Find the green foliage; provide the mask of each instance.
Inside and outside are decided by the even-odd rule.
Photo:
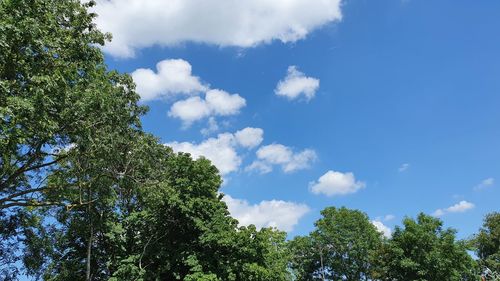
[[[474,275],[475,270],[475,266],[474,262],[467,252],[467,248],[465,243],[461,241],[457,241],[455,237],[455,230],[451,229],[443,229],[442,222],[438,219],[420,213],[416,221],[410,218],[406,218],[403,222],[404,228],[396,227],[392,239],[385,244],[380,256],[379,260],[383,268],[383,271],[380,277],[383,280],[417,280],[421,281],[442,280],[477,280],[477,275]]]
[[[289,243],[293,253],[292,267],[298,280],[370,280],[374,270],[373,261],[375,252],[380,248],[382,241],[382,236],[370,222],[366,214],[356,210],[350,210],[346,208],[340,208],[328,207],[321,212],[322,218],[315,223],[316,228],[309,236],[296,238]]]
[[[15,275],[16,266],[12,266],[19,258],[19,245],[24,241],[34,240],[22,215],[23,208],[50,206],[64,206],[70,208],[87,203],[87,198],[75,195],[75,189],[82,195],[88,195],[90,179],[102,176],[103,169],[80,173],[83,169],[104,159],[109,163],[116,156],[117,144],[140,131],[139,117],[146,110],[137,103],[139,97],[134,91],[134,85],[131,78],[106,69],[101,52],[97,45],[102,45],[109,36],[98,31],[92,21],[94,16],[86,11],[94,3],[90,1],[85,4],[78,0],[59,1],[53,0],[0,0],[0,207],[1,235],[6,238],[0,242],[2,270],[6,267],[9,272],[0,277],[5,279],[9,275]],[[32,267],[36,264],[34,254],[38,250],[25,254],[25,262]],[[94,193],[92,200],[96,200],[99,193]],[[32,212],[29,216],[37,217],[38,213]],[[79,168],[70,165],[83,164]],[[101,184],[101,191],[105,193]]]
[[[44,237],[39,236],[37,240],[46,241],[54,247],[52,251],[47,252],[45,259],[36,263],[29,269],[48,280],[85,280],[90,244],[90,275],[93,280],[166,280],[290,280],[287,268],[288,259],[284,233],[269,229],[257,230],[254,226],[238,228],[237,221],[230,217],[225,204],[218,193],[221,179],[216,168],[206,159],[192,160],[188,154],[173,154],[171,149],[159,144],[156,139],[139,133],[127,146],[120,142],[121,151],[128,151],[119,157],[113,157],[109,162],[104,160],[84,162],[78,158],[68,157],[66,161],[80,161],[63,166],[68,168],[54,176],[57,182],[72,181],[76,176],[83,179],[78,181],[88,185],[88,189],[75,189],[73,194],[67,192],[66,197],[79,196],[88,197],[92,204],[77,206],[69,210],[65,207],[51,208],[47,215],[55,214],[58,221]],[[29,248],[37,248],[38,243],[28,243]],[[103,174],[108,176],[93,177],[93,174]],[[114,170],[127,172],[117,175]],[[94,202],[91,198],[99,198]]]
[[[97,141],[96,134],[107,132],[119,133],[131,128],[139,127],[139,117],[145,110],[136,104],[139,98],[134,91],[134,84],[129,76],[107,71],[101,51],[96,45],[103,45],[107,36],[97,30],[92,22],[94,16],[86,11],[92,3],[84,4],[77,0],[64,1],[46,0],[13,0],[0,2],[0,106],[0,160],[0,209],[22,206],[33,206],[63,204],[68,202],[43,202],[32,199],[47,189],[45,185],[45,175],[59,168],[59,164],[68,155],[67,147],[74,147],[81,154],[89,152]]]
[[[490,214],[486,215],[483,226],[478,233],[473,241],[476,247],[476,253],[480,260],[481,266],[485,266],[496,272],[500,272],[500,213],[495,212]]]
[[[146,109],[139,105],[134,83],[130,77],[107,69],[99,46],[111,37],[97,30],[93,22],[94,15],[87,11],[94,2],[75,0],[0,0],[0,280],[16,280],[21,260],[25,273],[37,279],[56,281],[103,280],[273,281],[300,280],[473,280],[474,262],[467,253],[465,243],[456,240],[454,230],[442,228],[442,221],[422,214],[417,220],[405,219],[403,228],[397,228],[392,239],[386,241],[361,211],[326,207],[312,234],[286,242],[286,233],[269,228],[258,229],[254,226],[242,227],[230,215],[219,191],[221,179],[216,168],[206,159],[193,160],[188,154],[177,154],[141,129],[140,118]],[[499,271],[500,214],[494,213],[486,217],[484,226],[474,240],[481,264]]]

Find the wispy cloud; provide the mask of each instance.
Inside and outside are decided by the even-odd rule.
[[[495,179],[491,177],[483,180],[477,185],[474,188],[475,191],[479,191],[487,188],[494,185],[495,180],[493,180]]]
[[[440,217],[445,215],[449,213],[463,213],[474,208],[475,206],[474,204],[464,200],[456,204],[444,209],[437,209],[432,215],[436,217]]]
[[[401,165],[398,169],[399,172],[404,172],[410,168],[410,164],[409,163],[405,163]]]
[[[396,218],[395,217],[395,216],[391,214],[389,214],[384,217],[384,221],[390,221]]]

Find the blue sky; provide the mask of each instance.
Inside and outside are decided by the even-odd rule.
[[[291,237],[311,231],[321,209],[330,206],[345,206],[362,210],[381,227],[393,228],[406,216],[414,216],[420,212],[439,215],[447,225],[459,229],[459,236],[464,238],[478,230],[486,213],[499,210],[500,186],[500,125],[500,1],[349,0],[316,2],[292,0],[264,4],[218,0],[208,1],[199,7],[191,0],[183,2],[173,1],[171,5],[152,0],[142,6],[135,0],[103,2],[99,1],[96,10],[101,15],[97,21],[102,30],[114,32],[115,43],[106,48],[106,61],[110,68],[133,74],[144,103],[151,109],[143,119],[144,128],[175,148],[205,154],[222,167],[225,183],[221,191],[228,194],[230,209],[241,222],[266,226],[271,225],[289,231]],[[164,61],[164,74],[155,66]]]

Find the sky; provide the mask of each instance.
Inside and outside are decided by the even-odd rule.
[[[500,1],[431,0],[322,0],[239,1],[223,0],[98,0],[96,23],[101,30],[113,33],[113,42],[103,48],[109,68],[133,75],[142,103],[151,109],[143,118],[143,128],[177,151],[190,152],[195,158],[205,156],[217,166],[224,180],[221,190],[231,213],[244,225],[253,223],[260,227],[272,226],[288,232],[290,237],[309,233],[325,207],[332,206],[359,209],[366,213],[378,229],[388,236],[405,216],[413,217],[422,212],[441,218],[447,227],[457,228],[459,238],[467,238],[480,228],[484,214],[500,210],[500,16]]]

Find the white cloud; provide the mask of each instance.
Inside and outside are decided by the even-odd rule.
[[[189,142],[171,142],[164,144],[171,147],[176,152],[181,152],[190,153],[194,159],[196,159],[203,156],[209,160],[218,168],[222,176],[238,170],[242,162],[242,158],[238,153],[238,147],[250,148],[250,144],[256,144],[258,140],[256,137],[248,132],[257,132],[257,134],[263,134],[263,130],[258,128],[253,128],[247,127],[233,134],[229,133],[224,133],[220,134],[215,138],[209,138],[197,144]],[[241,137],[245,135],[249,135],[254,138],[252,142]]]
[[[387,226],[383,224],[384,223],[378,220],[374,220],[370,222],[375,226],[377,230],[383,234],[386,238],[391,238],[392,234],[392,230]]]
[[[460,201],[459,203],[447,208],[447,211],[451,213],[461,213],[471,209],[474,208],[474,204],[471,203],[466,201]]]
[[[284,42],[293,42],[304,38],[312,31],[330,22],[340,21],[342,17],[341,8],[341,0],[324,0],[320,1],[300,0],[267,1],[249,0],[208,0],[202,1],[192,0],[97,0],[97,6],[92,9],[99,15],[95,21],[101,30],[113,33],[113,41],[103,48],[106,52],[119,57],[133,57],[137,50],[155,45],[164,46],[171,46],[186,42],[206,43],[222,46],[250,47],[276,40]]]
[[[401,165],[398,169],[399,172],[403,172],[409,169],[410,165],[409,163],[405,163]]]
[[[264,131],[262,129],[258,128],[246,128],[242,130],[235,133],[236,138],[240,145],[244,147],[251,148],[258,146],[263,140],[263,135]]]
[[[465,212],[474,208],[475,206],[474,204],[463,200],[456,204],[447,208],[443,209],[437,209],[433,214],[433,216],[438,217],[442,216],[449,213],[461,213]]]
[[[218,131],[219,130],[219,126],[215,118],[214,117],[210,117],[208,121],[208,126],[200,131],[202,135],[207,136]]]
[[[171,147],[176,152],[181,152],[190,153],[194,159],[196,159],[203,156],[209,160],[218,168],[221,175],[225,175],[231,172],[237,171],[242,161],[241,157],[237,153],[233,134],[227,133],[217,135],[217,138],[210,138],[198,144],[187,142],[174,142],[166,143],[166,145]]]
[[[213,89],[206,92],[205,99],[200,98],[198,96],[175,102],[171,107],[168,115],[175,118],[181,119],[185,127],[189,127],[193,122],[212,116],[226,116],[238,114],[242,108],[246,105],[246,100],[237,94],[230,94],[221,90]]]
[[[292,150],[288,147],[280,144],[272,144],[265,146],[261,147],[257,152],[257,157],[271,164],[285,164],[291,161],[293,154]]]
[[[257,170],[264,174],[272,171],[272,166],[277,165],[281,166],[282,170],[287,173],[292,172],[310,167],[310,164],[317,159],[317,155],[315,151],[310,149],[306,149],[300,152],[296,153],[289,147],[279,144],[273,144],[269,145],[263,146],[257,150],[256,154],[258,160],[256,160],[245,169],[248,171]]]
[[[353,173],[343,173],[330,170],[322,176],[321,176],[317,182],[310,182],[310,188],[311,192],[315,194],[324,194],[328,196],[340,195],[344,195],[354,193],[365,187],[366,185],[364,182],[358,181],[355,178]]]
[[[445,210],[441,209],[437,209],[432,215],[436,217],[440,217],[444,215],[446,213]]]
[[[273,170],[272,165],[269,164],[263,161],[259,161],[257,160],[253,162],[252,163],[244,169],[247,171],[258,171],[262,174],[270,173]]]
[[[484,189],[486,188],[494,185],[494,178],[488,178],[486,179],[485,179],[480,183],[474,187],[475,192],[476,191],[479,191]]]
[[[317,155],[316,152],[310,149],[306,149],[301,152],[293,154],[291,161],[287,162],[283,167],[284,172],[293,172],[295,171],[309,168],[311,163],[317,159]]]
[[[171,117],[177,118],[182,120],[185,127],[189,127],[194,121],[200,120],[209,116],[212,112],[205,100],[197,96],[196,97],[192,97],[185,100],[177,101],[172,105],[168,114]]]
[[[303,216],[310,211],[309,207],[305,204],[301,204],[279,200],[263,201],[257,204],[250,204],[247,200],[235,199],[228,195],[225,195],[222,200],[227,203],[228,209],[232,216],[238,220],[240,225],[246,226],[252,224],[254,224],[257,228],[268,227],[274,227],[284,231],[292,231],[294,227]]]
[[[156,74],[153,70],[149,69],[140,68],[131,73],[133,79],[137,86],[137,91],[140,95],[143,101],[147,101],[164,98],[179,94],[193,94],[207,90],[207,86],[201,83],[199,77],[193,76],[192,73],[192,68],[188,61],[180,59],[170,59],[161,61],[156,66]]]
[[[246,100],[237,94],[230,94],[222,90],[212,89],[207,92],[205,99],[208,106],[214,114],[222,116],[226,116],[238,114],[241,108],[246,107]]]
[[[279,82],[275,90],[276,95],[283,96],[291,100],[298,98],[302,95],[308,100],[312,99],[315,95],[320,83],[319,79],[314,78],[310,77],[306,77],[305,74],[299,71],[296,66],[290,66],[287,71],[287,75],[284,79]]]

